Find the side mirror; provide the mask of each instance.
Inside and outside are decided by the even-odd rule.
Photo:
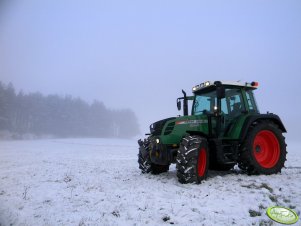
[[[225,90],[224,86],[218,86],[216,90],[217,98],[220,99],[225,98]]]
[[[180,112],[181,109],[181,102],[178,98],[177,103],[177,107]]]

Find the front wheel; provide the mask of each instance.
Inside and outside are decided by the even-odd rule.
[[[205,138],[198,136],[189,136],[184,138],[183,137],[179,150],[178,150],[176,167],[177,169],[177,176],[180,183],[199,183],[207,177],[209,165],[209,152],[207,140]]]
[[[169,169],[169,165],[159,165],[152,163],[152,162],[150,158],[150,143],[149,139],[145,139],[144,141],[139,140],[138,142],[139,146],[138,160],[139,168],[143,174],[148,173],[156,174],[160,174],[168,171]]]
[[[286,146],[285,139],[282,134],[282,132],[275,123],[268,121],[262,121],[250,127],[247,137],[242,146],[239,158],[239,167],[244,170],[251,174],[274,174],[280,172],[283,167],[286,160]]]

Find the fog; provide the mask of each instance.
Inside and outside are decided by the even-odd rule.
[[[176,98],[182,95],[180,89],[185,89],[189,95],[193,86],[207,80],[258,81],[260,85],[256,93],[258,104],[261,112],[269,111],[279,114],[287,128],[289,139],[299,139],[298,133],[301,128],[299,90],[301,82],[301,4],[299,0],[279,1],[275,0],[229,1],[111,1],[77,1],[30,0],[26,1],[0,1],[0,81],[7,83],[12,82],[16,90],[22,90],[26,93],[39,91],[44,94],[73,95],[91,103],[95,100],[101,101],[110,109],[131,109],[136,113],[142,134],[148,131],[149,124],[160,119],[180,114],[176,107]]]

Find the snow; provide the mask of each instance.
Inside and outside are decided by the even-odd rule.
[[[220,172],[210,171],[208,179],[199,185],[194,184],[182,185],[177,180],[175,166],[172,166],[169,172],[159,175],[141,174],[138,168],[137,157],[138,144],[133,140],[103,139],[48,139],[50,140],[0,141],[0,225],[148,225],[261,225],[270,225],[271,221],[265,214],[267,207],[278,205],[293,208],[300,217],[301,205],[301,161],[300,144],[288,143],[288,160],[281,174],[266,176],[250,176],[243,174],[237,169],[227,172]]]

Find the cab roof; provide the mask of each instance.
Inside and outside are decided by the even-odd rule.
[[[243,87],[251,89],[257,89],[258,85],[259,85],[258,82],[253,82],[247,83],[249,82],[231,81],[207,81],[193,87],[192,90],[193,93],[198,92],[205,89],[212,88],[218,86],[228,86],[239,87]]]

